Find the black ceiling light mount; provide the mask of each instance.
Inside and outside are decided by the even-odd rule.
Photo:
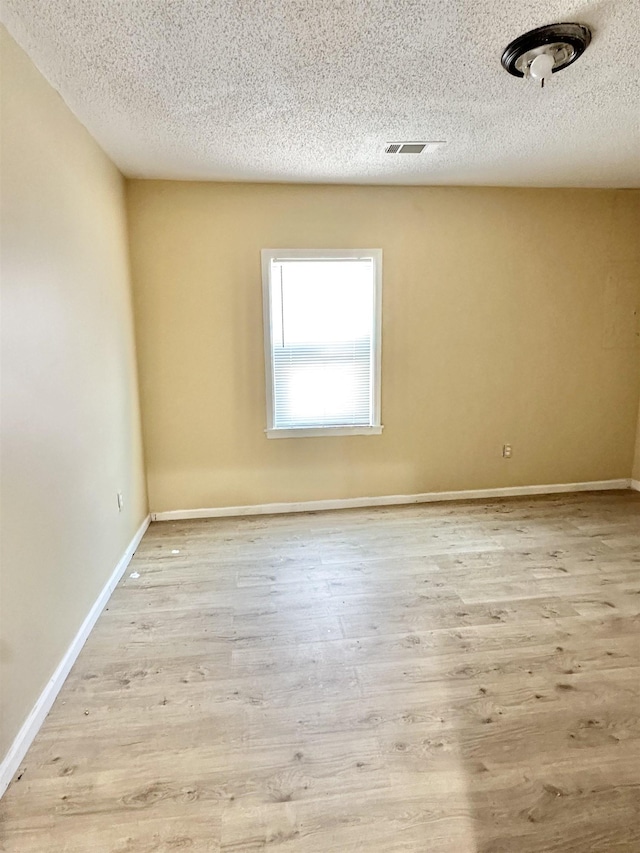
[[[503,52],[501,61],[504,68],[511,74],[518,77],[529,77],[540,82],[542,87],[552,74],[567,67],[578,59],[591,42],[591,32],[588,27],[575,23],[558,23],[540,27],[524,34],[512,41]]]

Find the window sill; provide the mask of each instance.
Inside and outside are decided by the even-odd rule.
[[[384,427],[378,424],[377,426],[351,426],[329,427],[291,428],[266,429],[265,433],[268,439],[316,437],[324,437],[358,435],[381,435]]]

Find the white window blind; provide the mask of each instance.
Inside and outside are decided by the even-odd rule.
[[[295,257],[269,251],[265,263],[265,320],[269,408],[268,433],[310,430],[350,430],[362,432],[379,426],[378,382],[379,364],[379,257],[377,253],[297,252]]]

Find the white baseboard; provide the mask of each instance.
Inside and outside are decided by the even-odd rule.
[[[611,480],[564,484],[557,484],[425,493],[420,494],[379,496],[355,498],[295,502],[163,511],[151,514],[152,521],[157,521],[290,513],[353,508],[358,508],[460,500],[474,500],[516,496],[539,495],[588,491],[598,491],[630,488],[632,482],[628,479]]]
[[[147,516],[143,521],[85,619],[76,635],[49,681],[36,702],[0,765],[0,797],[4,794],[53,704],[70,671],[96,622],[117,584],[124,573],[149,525],[151,517]]]
[[[640,480],[631,479],[630,482],[630,488],[632,489],[640,492]]]

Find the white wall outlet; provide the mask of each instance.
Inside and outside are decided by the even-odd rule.
[[[503,458],[511,458],[512,456],[512,446],[509,444],[504,444],[502,448],[502,454]]]
[[[118,491],[117,496],[117,503],[119,512],[122,512],[124,506],[124,502],[123,493]]]

